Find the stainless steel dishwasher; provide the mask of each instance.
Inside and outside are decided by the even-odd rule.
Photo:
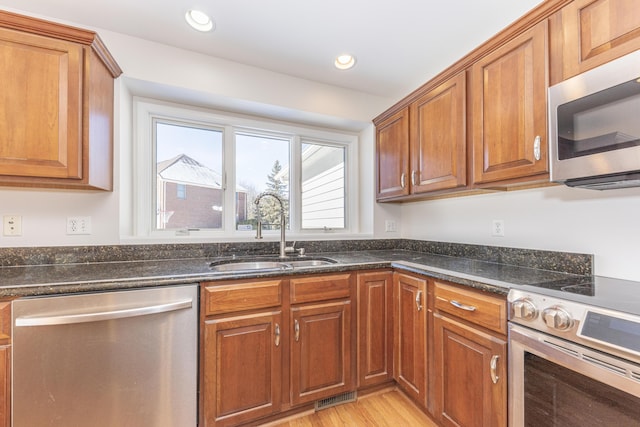
[[[198,285],[190,285],[110,292],[20,299],[13,302],[12,312],[12,411],[13,427],[195,427],[197,423],[197,342],[198,334],[197,311]]]

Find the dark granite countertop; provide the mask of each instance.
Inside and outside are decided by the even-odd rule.
[[[253,278],[289,275],[393,268],[441,279],[500,294],[506,294],[509,288],[568,279],[577,275],[562,272],[486,261],[470,258],[434,254],[417,251],[384,249],[336,252],[324,252],[317,255],[334,259],[337,263],[324,266],[296,268],[292,270],[269,272],[254,272],[246,274],[230,273],[214,273],[210,270],[209,263],[221,259],[217,257],[106,262],[73,263],[44,265],[11,266],[0,268],[0,298],[61,294],[171,285],[244,278]]]

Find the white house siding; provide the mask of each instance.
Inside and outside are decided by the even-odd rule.
[[[308,229],[313,228],[344,228],[344,222],[345,176],[344,162],[341,163],[326,170],[302,182],[302,228]]]

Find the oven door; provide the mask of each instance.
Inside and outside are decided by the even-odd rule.
[[[510,324],[509,329],[510,348],[509,353],[509,426],[514,427],[528,426],[543,427],[547,426],[562,427],[607,426],[640,426],[640,365],[601,353],[518,325]]]

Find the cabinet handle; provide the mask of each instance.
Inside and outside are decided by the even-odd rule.
[[[422,299],[422,292],[423,291],[419,290],[416,295],[416,299],[415,300],[418,312],[422,310],[421,297]]]
[[[491,357],[490,365],[490,369],[491,379],[494,384],[497,384],[499,377],[497,373],[497,367],[498,361],[500,357],[499,355],[495,355]]]
[[[280,343],[280,339],[281,335],[280,328],[279,324],[276,323],[275,328],[275,346],[278,347]]]
[[[476,310],[476,307],[460,303],[460,302],[454,300],[450,300],[450,304],[454,306],[463,310],[472,312]]]
[[[404,189],[406,185],[406,174],[403,172],[401,175],[401,187]]]
[[[540,160],[541,158],[541,138],[539,135],[535,137],[534,142],[534,148],[533,146],[534,152],[534,156],[535,160]]]
[[[418,171],[414,170],[411,173],[411,183],[413,186],[417,185],[416,180],[416,175]]]
[[[294,322],[294,333],[295,341],[297,342],[299,341],[300,329],[299,323],[297,319]]]

